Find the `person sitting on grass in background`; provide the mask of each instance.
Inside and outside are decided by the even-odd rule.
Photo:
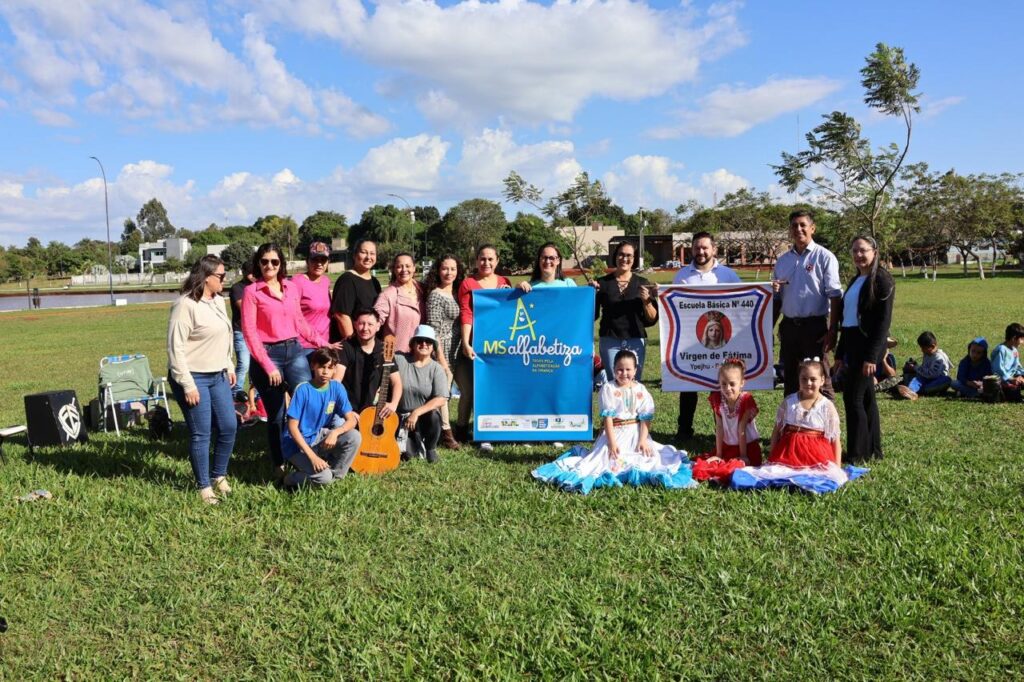
[[[969,342],[967,355],[959,362],[956,379],[952,382],[951,386],[962,398],[979,398],[982,390],[984,377],[992,374],[992,367],[988,357],[988,343],[984,337],[978,337]]]
[[[287,428],[282,435],[282,453],[295,469],[284,477],[284,486],[291,488],[304,484],[325,486],[347,474],[361,444],[361,435],[357,427],[358,415],[352,408],[346,391],[340,382],[332,380],[336,362],[335,352],[329,348],[319,348],[310,353],[309,360],[312,371],[312,381],[300,384],[295,390],[286,413]]]
[[[919,335],[917,342],[922,352],[922,361],[918,364],[914,359],[910,359],[904,369],[904,381],[897,388],[899,397],[915,401],[919,396],[931,396],[945,394],[952,381],[949,373],[952,366],[947,354],[938,347],[936,336],[931,331],[925,331]]]
[[[821,360],[815,358],[804,360],[799,366],[799,392],[787,396],[778,409],[771,439],[769,463],[781,464],[793,467],[803,467],[841,463],[840,422],[838,411],[833,403],[822,395],[821,390],[825,382],[825,370]]]
[[[1019,323],[1012,323],[1005,329],[1005,340],[994,349],[991,356],[991,364],[993,373],[998,376],[1004,397],[1008,401],[1020,402],[1022,398],[1022,388],[1024,388],[1024,368],[1020,362],[1019,348],[1024,339],[1024,326]]]
[[[745,367],[743,359],[726,359],[719,369],[718,378],[720,390],[709,394],[709,399],[714,417],[716,438],[715,451],[701,456],[693,463],[693,476],[697,481],[713,480],[724,485],[728,483],[733,471],[747,465],[760,466],[762,461],[760,438],[755,422],[759,410],[752,393],[743,391]]]

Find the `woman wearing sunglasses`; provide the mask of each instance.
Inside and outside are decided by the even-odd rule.
[[[243,335],[250,350],[253,362],[250,368],[250,378],[262,398],[268,416],[267,431],[268,444],[276,479],[283,478],[285,471],[281,448],[281,434],[285,410],[286,393],[312,377],[300,337],[315,347],[328,346],[337,350],[340,344],[330,344],[327,338],[310,327],[301,311],[299,287],[287,280],[287,272],[280,248],[275,243],[265,243],[254,253],[253,268],[257,280],[246,288],[242,304]]]
[[[237,426],[231,392],[236,380],[231,354],[232,328],[221,294],[224,287],[225,268],[221,258],[207,254],[195,264],[180,290],[181,294],[171,309],[168,334],[168,371],[172,391],[179,405],[190,433],[189,456],[201,499],[210,505],[219,502],[218,494],[225,495],[231,491],[226,479],[227,466],[234,446]],[[217,431],[212,467],[210,463],[210,442],[214,425]]]
[[[432,326],[423,324],[416,327],[412,334],[409,353],[396,356],[396,363],[402,380],[402,393],[398,408],[401,424],[408,431],[410,444],[406,452],[417,456],[425,456],[428,462],[434,463],[438,460],[437,448],[442,432],[440,408],[448,402],[450,382],[443,368],[437,360],[438,346],[436,335]]]

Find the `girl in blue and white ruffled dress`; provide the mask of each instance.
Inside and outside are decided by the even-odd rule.
[[[654,401],[645,387],[636,380],[638,358],[631,350],[619,350],[614,359],[614,382],[604,384],[599,395],[600,415],[604,423],[604,430],[590,451],[576,445],[553,462],[543,465],[532,472],[533,477],[566,490],[587,494],[595,487],[619,487],[623,485],[658,485],[668,488],[685,488],[695,486],[687,453],[668,445],[661,445],[650,438],[649,425],[654,416]]]

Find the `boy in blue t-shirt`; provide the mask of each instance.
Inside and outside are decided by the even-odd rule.
[[[331,380],[337,359],[330,348],[318,348],[309,355],[313,381],[301,384],[295,389],[286,414],[287,428],[282,435],[282,455],[296,468],[283,479],[285,487],[294,487],[304,483],[321,486],[329,484],[345,476],[359,449],[362,437],[357,428],[358,416],[351,406],[346,390],[340,382]],[[340,427],[331,428],[336,416],[344,420]]]

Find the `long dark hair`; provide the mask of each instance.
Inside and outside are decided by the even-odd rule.
[[[867,293],[867,305],[869,308],[874,305],[877,299],[877,283],[880,271],[883,277],[889,277],[888,272],[883,268],[879,270],[880,254],[877,242],[873,237],[866,235],[858,235],[850,241],[851,248],[856,241],[864,241],[870,245],[874,251],[874,257],[865,281]],[[860,274],[858,268],[850,284],[855,281]]]
[[[465,267],[458,257],[449,253],[436,258],[432,266],[427,273],[424,284],[425,288],[424,298],[427,299],[432,291],[440,287],[440,269],[445,260],[453,260],[456,265],[456,276],[452,286],[452,290],[453,296],[457,295],[460,286],[465,276]]]
[[[556,267],[555,278],[559,280],[565,280],[562,270],[562,262],[563,258],[559,248],[554,242],[547,242],[540,247],[537,251],[534,262],[530,281],[537,281],[541,279],[540,259],[543,252],[546,248],[553,248],[556,252],[558,256],[558,261]]]
[[[396,280],[396,271],[398,259],[402,257],[408,257],[412,262],[415,271],[415,257],[410,253],[406,251],[402,251],[394,255],[394,256],[390,265],[389,270],[390,275],[389,284],[394,284]]]
[[[198,302],[202,298],[205,291],[205,282],[208,277],[216,274],[217,267],[225,265],[220,257],[212,254],[207,254],[200,258],[193,266],[178,292]]]
[[[254,254],[251,264],[251,270],[254,277],[259,280],[263,279],[260,261],[266,254],[272,251],[276,253],[280,261],[277,277],[278,281],[283,282],[287,276],[287,266],[286,261],[283,256],[283,252],[277,244],[272,242],[268,242],[261,245]]]

